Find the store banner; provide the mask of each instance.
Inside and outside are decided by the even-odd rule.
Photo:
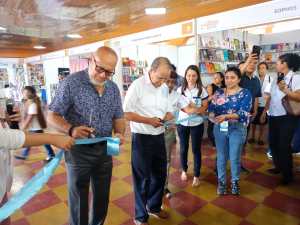
[[[117,42],[119,42],[119,46],[138,45],[147,44],[156,42],[160,42],[173,39],[191,36],[192,35],[194,35],[194,27],[195,21],[193,20],[188,20],[190,21],[186,21],[170,25],[141,32],[117,38],[111,40],[112,43]]]
[[[198,34],[208,33],[213,32],[232,29],[244,27],[260,25],[273,22],[276,22],[289,19],[300,18],[300,0],[275,0],[242,8],[220,13],[204,17],[198,18],[197,21],[197,30]]]

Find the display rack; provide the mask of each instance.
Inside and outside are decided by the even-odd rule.
[[[122,70],[123,88],[123,92],[124,96],[125,96],[128,89],[132,82],[141,76],[143,76],[146,72],[147,64],[148,66],[147,61],[140,60],[134,61],[136,60],[132,60],[126,57],[127,58],[122,58]]]
[[[42,89],[44,89],[45,83],[45,79],[44,75],[43,64],[29,64],[31,63],[27,64],[28,80],[29,85],[35,87],[36,90],[38,95],[40,96],[41,94]]]
[[[236,66],[239,62],[244,60],[247,55],[248,44],[246,42],[235,39],[229,39],[229,38],[222,40],[216,40],[212,37],[200,37],[199,45],[199,67],[202,75],[212,75],[216,72],[224,72],[228,67],[232,66]]]
[[[268,64],[270,73],[271,72],[275,72],[276,70],[276,62],[280,55],[287,53],[295,53],[300,55],[300,42],[295,42],[293,43],[282,43],[266,45],[261,45],[262,49],[261,60],[266,62]]]

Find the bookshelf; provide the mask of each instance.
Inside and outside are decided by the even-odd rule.
[[[236,66],[239,62],[244,60],[247,56],[246,52],[248,48],[248,44],[245,42],[238,39],[231,39],[227,38],[220,40],[218,40],[213,37],[200,37],[199,42],[199,67],[202,75],[206,76],[210,76],[217,72],[224,72],[228,67],[232,66]]]
[[[29,85],[35,87],[36,90],[38,95],[41,95],[41,92],[45,85],[45,80],[44,75],[43,64],[27,64],[28,80]]]
[[[295,53],[300,55],[300,42],[296,42],[292,43],[282,43],[265,45],[261,45],[262,49],[261,57],[261,61],[265,61],[268,64],[270,73],[271,72],[275,72],[276,70],[276,62],[280,55],[288,53]]]
[[[133,60],[127,57],[123,58],[122,59],[122,69],[123,89],[123,93],[125,97],[127,91],[129,87],[132,83],[133,81],[142,76],[146,73],[146,69],[148,65],[146,60]]]

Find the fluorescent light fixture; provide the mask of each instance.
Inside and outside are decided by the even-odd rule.
[[[146,8],[145,11],[146,15],[161,15],[166,14],[166,8]]]
[[[0,25],[0,31],[6,31],[7,29],[8,28],[2,27]]]
[[[36,49],[46,49],[46,47],[41,45],[37,45],[33,47]]]
[[[83,37],[79,34],[67,34],[66,36],[69,38],[76,39],[80,39]]]

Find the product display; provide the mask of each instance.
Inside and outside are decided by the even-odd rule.
[[[139,77],[145,74],[147,66],[147,61],[137,60],[138,61],[132,60],[130,59],[126,57],[127,58],[122,58],[122,69],[123,87],[124,94],[125,96],[126,92],[133,81],[137,79]]]
[[[260,60],[267,62],[269,66],[269,71],[274,72],[276,71],[276,62],[279,56],[285,53],[293,53],[300,54],[300,42],[297,42],[293,43],[282,43],[267,45],[261,45],[262,49],[262,59]]]
[[[217,72],[224,72],[228,67],[236,65],[241,61],[243,61],[247,55],[246,50],[248,49],[248,45],[246,42],[236,39],[232,39],[226,38],[221,41],[217,40],[213,37],[200,37],[199,62],[200,62],[199,66],[200,68],[201,74],[206,74],[211,75]]]

